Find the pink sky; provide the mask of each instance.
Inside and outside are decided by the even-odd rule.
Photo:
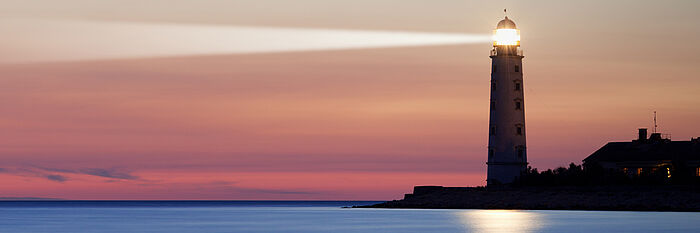
[[[489,77],[488,43],[475,44],[255,54],[226,54],[29,63],[20,64],[0,63],[0,197],[36,197],[82,199],[337,199],[370,200],[397,199],[416,185],[480,186],[485,183]],[[293,5],[276,1],[154,1],[139,7],[135,1],[67,1],[10,1],[2,14],[14,18],[102,20],[125,22],[213,25],[259,26],[451,33],[490,33],[507,6],[523,37],[528,154],[532,166],[543,169],[580,161],[608,141],[633,140],[637,127],[651,127],[652,111],[658,111],[662,131],[681,141],[700,136],[700,77],[700,47],[692,44],[700,39],[700,27],[692,16],[700,4],[695,2],[672,3],[627,1],[587,1],[574,4],[557,1],[528,1],[529,5],[513,1],[446,1],[438,5],[432,1],[327,1],[305,0]],[[13,58],[6,53],[15,45],[0,38],[0,61]]]

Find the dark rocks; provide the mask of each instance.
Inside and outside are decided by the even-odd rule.
[[[501,187],[497,188],[467,187],[416,186],[413,194],[407,194],[403,200],[396,200],[370,206],[357,206],[361,208],[419,208],[442,209],[529,209],[552,210],[617,210],[640,211],[700,211],[700,187],[696,186],[586,186],[564,187]]]

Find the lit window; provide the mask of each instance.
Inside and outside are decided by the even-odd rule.
[[[515,85],[515,89],[516,91],[520,91],[521,89],[521,84],[518,82],[516,82]]]
[[[643,169],[641,168],[637,168],[636,171],[636,175],[641,175],[643,171]]]
[[[700,167],[699,167],[697,168],[696,169],[696,176],[700,176]]]
[[[521,110],[522,106],[521,108],[521,103],[520,101],[516,101],[515,104],[515,109],[517,110]]]
[[[515,72],[520,72],[520,68],[519,65],[515,65]]]

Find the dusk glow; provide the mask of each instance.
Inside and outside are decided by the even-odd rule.
[[[632,141],[636,136],[636,127],[652,127],[653,111],[657,111],[660,130],[681,141],[700,136],[700,65],[700,46],[688,46],[684,41],[700,41],[700,24],[694,22],[700,1],[450,1],[410,1],[388,0],[335,1],[316,0],[168,1],[103,0],[29,1],[9,0],[0,11],[0,175],[0,197],[30,197],[74,199],[383,200],[398,199],[415,185],[471,186],[485,185],[488,137],[491,35],[506,6],[510,18],[516,19],[522,35],[496,33],[506,43],[518,43],[526,52],[523,67],[526,82],[527,160],[533,168],[552,168],[581,160],[609,141]],[[533,222],[537,215],[515,212],[467,214],[458,219],[488,226],[500,221]]]

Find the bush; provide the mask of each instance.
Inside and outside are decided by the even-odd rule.
[[[681,179],[669,179],[665,170],[660,169],[653,173],[648,173],[637,176],[625,174],[621,171],[614,169],[607,170],[601,167],[588,165],[584,166],[572,163],[567,167],[561,167],[554,169],[549,169],[540,172],[535,168],[529,166],[526,170],[514,183],[515,186],[588,186],[611,185],[662,185],[681,182]]]

